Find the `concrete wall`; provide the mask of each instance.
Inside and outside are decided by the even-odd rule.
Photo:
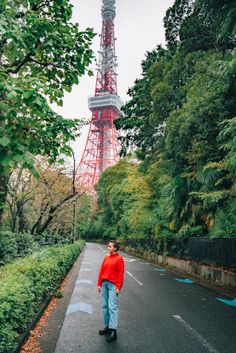
[[[133,254],[149,261],[161,266],[177,269],[183,273],[190,274],[194,274],[200,276],[206,280],[220,284],[229,287],[236,288],[236,274],[234,271],[226,270],[222,268],[199,264],[193,261],[189,261],[157,254],[149,251],[145,251],[131,248],[126,246],[122,246],[122,250],[129,253]]]

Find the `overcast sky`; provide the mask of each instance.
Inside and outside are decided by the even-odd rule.
[[[165,44],[163,20],[166,11],[174,2],[174,0],[116,0],[115,36],[117,37],[116,46],[116,53],[118,57],[118,66],[117,70],[118,76],[118,93],[124,101],[128,100],[127,92],[128,88],[132,86],[136,78],[140,77],[141,71],[141,62],[145,57],[146,51],[152,50],[159,44]],[[94,94],[96,74],[94,62],[91,68],[95,75],[92,77],[87,76],[82,77],[78,86],[74,86],[71,93],[65,94],[64,104],[62,108],[52,107],[59,113],[65,117],[72,118],[84,118],[89,119],[91,115],[88,109],[87,97]],[[102,0],[70,0],[74,7],[73,14],[73,22],[78,22],[80,26],[80,31],[88,27],[93,27],[96,33],[100,33],[102,25],[101,10]],[[83,129],[83,133],[80,138],[73,146],[78,164],[80,160],[86,140],[88,127]],[[92,48],[96,55],[99,48],[99,36],[97,35],[93,41]]]

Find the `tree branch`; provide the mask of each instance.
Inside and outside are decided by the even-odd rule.
[[[46,67],[51,66],[56,68],[60,68],[60,67],[52,63],[42,62],[36,60],[32,58],[31,57],[30,61],[38,64],[39,65]]]
[[[55,205],[50,208],[48,217],[44,223],[43,223],[39,229],[38,233],[40,233],[40,234],[44,232],[51,222],[54,216],[56,211],[67,201],[71,199],[75,196],[78,195],[77,191],[74,195],[73,193],[68,195],[57,204]],[[82,196],[83,192],[78,196]]]
[[[32,10],[37,12],[41,7],[45,6],[49,6],[50,4],[50,0],[45,0],[47,1],[43,1],[43,2],[36,5],[36,4],[31,7]]]
[[[23,58],[20,62],[14,62],[11,66],[7,66],[6,68],[6,72],[9,73],[18,73],[22,66],[27,62],[28,62],[31,56],[31,53],[29,53],[25,56],[24,60]]]
[[[37,220],[31,229],[31,233],[32,235],[36,233],[35,232],[38,228],[41,222],[43,216],[49,204],[49,202],[47,202],[44,206],[43,203],[41,205],[40,212],[39,216]]]

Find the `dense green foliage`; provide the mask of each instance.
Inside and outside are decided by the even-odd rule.
[[[69,0],[36,1],[32,0],[3,0],[0,4],[0,144],[1,161],[0,166],[0,221],[7,191],[7,184],[11,173],[19,164],[34,171],[34,163],[31,155],[46,155],[52,162],[61,154],[70,154],[71,150],[68,143],[72,139],[77,135],[80,127],[79,120],[65,119],[53,111],[49,103],[56,103],[61,106],[65,91],[70,91],[73,85],[78,83],[80,77],[88,70],[88,66],[91,61],[92,53],[90,46],[94,34],[90,28],[85,31],[79,31],[79,25],[71,23],[72,7]]]
[[[69,234],[54,232],[45,232],[41,234],[34,236],[32,234],[24,233],[15,233],[5,230],[0,230],[0,266],[4,265],[13,261],[14,259],[24,257],[31,254],[32,252],[37,251],[41,248],[48,246],[61,245],[65,244],[69,244],[73,242],[71,231]],[[79,221],[79,225],[81,228],[81,224]],[[78,238],[78,236],[75,237]]]
[[[39,248],[39,243],[35,242],[32,236],[28,234],[13,233],[8,231],[0,231],[0,266],[10,262],[17,257],[23,257],[31,253]]]
[[[235,83],[236,65],[235,32],[236,7],[234,1],[190,0],[176,0],[174,4],[167,12],[164,21],[166,30],[167,48],[158,47],[147,55],[142,64],[142,77],[136,80],[133,87],[128,92],[131,99],[123,108],[121,117],[116,121],[117,127],[127,132],[122,138],[123,156],[134,150],[137,157],[136,162],[122,161],[116,166],[105,171],[96,188],[98,195],[98,210],[94,226],[100,236],[134,237],[147,236],[158,238],[187,238],[191,236],[236,237],[236,141],[235,137],[236,129],[235,119],[236,115]]]
[[[76,228],[76,233],[78,238],[87,239],[89,236],[89,231],[92,238],[96,238],[96,236],[92,235],[91,229],[93,224],[93,218],[96,206],[96,202],[95,202],[94,198],[86,193],[85,193],[80,197],[79,201],[76,206],[75,218]]]
[[[18,336],[23,332],[34,316],[38,309],[43,299],[60,285],[61,281],[78,256],[84,244],[82,241],[69,245],[51,247],[35,253],[23,259],[19,259],[1,268],[0,279],[0,352],[5,353],[12,352],[16,345]]]

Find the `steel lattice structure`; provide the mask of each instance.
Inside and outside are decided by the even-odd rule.
[[[115,0],[103,0],[102,13],[102,28],[99,53],[95,91],[95,96],[88,98],[88,104],[92,114],[89,130],[86,143],[80,163],[76,171],[76,180],[88,191],[93,192],[94,185],[98,180],[103,171],[117,162],[119,158],[120,144],[118,141],[118,134],[114,122],[120,113],[122,102],[117,93],[117,75],[116,73],[117,59],[115,52],[114,20],[116,13]]]

